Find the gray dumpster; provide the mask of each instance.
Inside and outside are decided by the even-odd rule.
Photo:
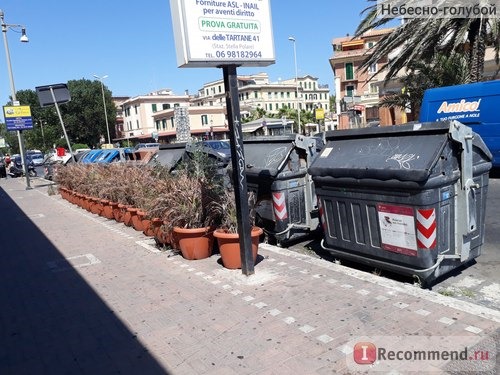
[[[186,143],[173,143],[171,144],[161,144],[158,150],[153,158],[151,159],[150,164],[156,162],[166,167],[172,172],[186,157],[185,152],[186,147]]]
[[[479,256],[484,240],[484,223],[489,172],[491,165],[492,156],[480,137],[458,122],[452,121],[328,132],[325,137],[327,144],[308,170],[315,184],[324,236],[322,247],[340,259],[346,259],[417,278],[423,283],[430,283],[437,277]]]
[[[299,135],[291,134],[282,136],[271,136],[255,137],[244,139],[244,147],[248,190],[256,193],[257,199],[256,212],[257,224],[262,226],[271,241],[279,244],[309,235],[319,227],[319,222],[316,197],[312,181],[307,171],[310,164],[320,151],[320,139]]]

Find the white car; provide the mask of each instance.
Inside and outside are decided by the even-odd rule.
[[[39,166],[43,164],[44,162],[44,156],[42,152],[38,153],[29,154],[29,156],[33,162],[33,163],[35,166]]]

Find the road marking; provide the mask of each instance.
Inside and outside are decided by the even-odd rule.
[[[154,245],[156,244],[154,239],[148,239],[146,240],[136,241],[136,245],[137,244],[142,247],[153,253],[158,253],[162,252]],[[116,231],[116,229],[113,230]]]

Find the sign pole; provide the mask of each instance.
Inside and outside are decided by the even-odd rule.
[[[54,90],[53,86],[49,86],[50,91],[59,119],[62,126],[64,136],[72,159],[75,164],[76,160],[73,152],[71,146],[66,130],[61,114],[59,109],[58,104]]]
[[[245,162],[241,124],[241,120],[238,93],[238,85],[236,69],[236,65],[224,65],[223,70],[229,131],[231,154],[231,159],[233,172],[233,183],[236,203],[238,230],[240,245],[240,254],[242,266],[242,273],[248,276],[254,273],[254,262],[251,245],[251,227],[249,218],[248,195],[247,182],[245,168]]]

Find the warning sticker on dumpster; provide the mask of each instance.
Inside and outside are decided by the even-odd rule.
[[[417,248],[415,228],[414,210],[410,207],[389,205],[385,204],[377,204],[382,248],[389,251],[411,256],[417,256]]]

